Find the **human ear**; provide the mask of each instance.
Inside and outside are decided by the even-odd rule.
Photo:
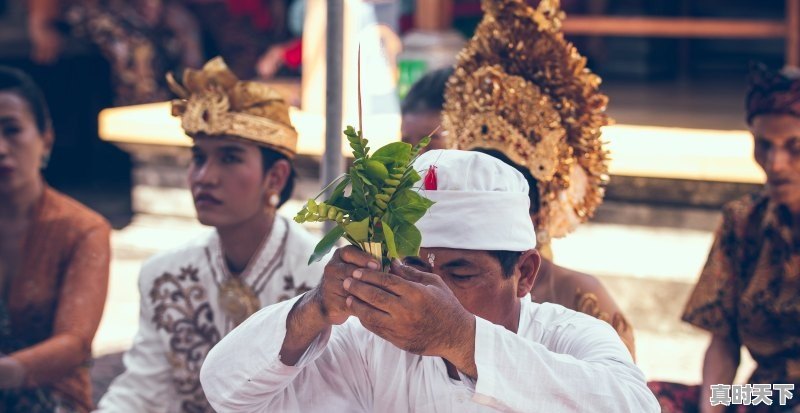
[[[517,283],[517,296],[520,298],[528,294],[532,289],[541,265],[541,257],[536,249],[534,249],[523,252],[518,261],[517,268],[520,274]]]

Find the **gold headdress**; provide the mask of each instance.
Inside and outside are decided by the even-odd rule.
[[[449,80],[445,95],[443,126],[453,139],[448,145],[464,150],[483,148],[499,150],[516,163],[529,169],[538,182],[541,201],[535,223],[540,242],[547,243],[551,238],[564,236],[592,215],[596,207],[601,203],[608,178],[608,158],[600,138],[600,128],[610,122],[605,112],[607,97],[599,92],[600,78],[586,69],[586,61],[560,31],[563,15],[558,0],[541,0],[537,8],[530,7],[522,0],[482,0],[485,14],[473,37],[459,55],[455,72]]]
[[[277,91],[263,83],[239,80],[227,66],[220,56],[207,62],[201,70],[188,69],[183,72],[183,86],[175,80],[171,73],[166,76],[171,90],[180,98],[172,101],[172,115],[181,117],[182,128],[190,136],[200,133],[211,135],[232,135],[275,150],[291,158],[296,152],[297,134],[290,121],[288,104]]]

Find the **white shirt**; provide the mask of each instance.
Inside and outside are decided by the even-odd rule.
[[[143,265],[139,279],[140,305],[139,327],[132,346],[122,358],[127,370],[113,381],[108,391],[99,402],[97,411],[105,413],[144,413],[213,412],[205,398],[199,380],[200,368],[209,350],[235,327],[235,323],[219,307],[218,297],[220,286],[229,276],[218,234],[214,231],[209,236],[178,249],[151,258]],[[278,215],[269,236],[263,242],[247,267],[239,276],[244,283],[252,288],[263,306],[286,300],[314,287],[319,282],[326,259],[308,266],[307,261],[318,241],[300,226]]]
[[[315,340],[295,366],[285,366],[278,355],[286,333],[286,318],[296,299],[262,309],[226,337],[210,352],[201,372],[201,381],[209,401],[218,412],[405,412],[568,412],[639,413],[660,412],[660,407],[616,332],[606,323],[558,305],[532,303],[529,296],[522,299],[518,334],[476,317],[475,360],[478,372],[477,382],[462,375],[461,381],[450,379],[442,358],[416,355],[403,351],[368,331],[353,317],[341,326],[334,326]]]

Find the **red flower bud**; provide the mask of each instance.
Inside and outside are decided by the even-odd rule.
[[[438,185],[437,181],[436,170],[436,166],[431,165],[428,170],[425,176],[423,184],[425,190],[437,190]]]

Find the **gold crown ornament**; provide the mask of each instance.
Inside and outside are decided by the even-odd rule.
[[[172,115],[181,117],[182,128],[189,135],[205,134],[215,136],[226,135],[235,136],[279,152],[290,158],[296,153],[297,133],[291,124],[289,116],[289,106],[282,96],[274,89],[263,83],[250,81],[241,81],[227,66],[221,57],[216,57],[205,64],[201,70],[188,69],[184,71],[181,85],[170,72],[167,77],[169,88],[180,98],[172,101]]]
[[[514,162],[527,168],[537,181],[540,194],[539,210],[534,221],[540,243],[547,244],[551,238],[564,236],[590,217],[601,202],[608,179],[608,153],[603,147],[600,128],[611,123],[605,112],[607,97],[599,92],[600,78],[586,67],[586,62],[573,45],[565,40],[560,28],[564,13],[559,9],[559,0],[541,0],[537,8],[529,6],[525,0],[482,0],[485,14],[473,37],[459,55],[453,76],[449,79],[445,95],[443,126],[451,138],[450,147],[466,150],[482,148],[499,150]]]

